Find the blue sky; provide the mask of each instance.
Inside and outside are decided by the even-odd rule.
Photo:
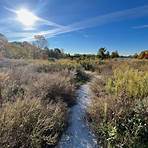
[[[49,47],[52,48],[56,47],[63,48],[65,52],[74,53],[97,53],[98,48],[102,47],[106,47],[110,51],[118,50],[122,54],[127,55],[135,53],[148,48],[148,0],[24,0],[26,1],[18,0],[0,0],[0,32],[6,35],[10,41],[25,41],[23,40],[32,41],[34,36],[34,35],[41,34],[47,38],[49,42]],[[36,17],[37,21],[33,25],[28,27],[23,24],[18,20],[17,15],[21,9],[26,9]]]

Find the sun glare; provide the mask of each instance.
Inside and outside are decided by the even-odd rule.
[[[32,27],[38,19],[38,17],[33,14],[33,13],[26,9],[21,9],[17,11],[17,17],[18,21],[20,21],[24,26],[28,27]]]

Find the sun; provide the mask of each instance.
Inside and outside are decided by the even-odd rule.
[[[36,22],[38,19],[39,18],[30,11],[26,9],[21,9],[16,12],[17,16],[17,20],[21,22],[24,26],[28,27],[32,27]]]

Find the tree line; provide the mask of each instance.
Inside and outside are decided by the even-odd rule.
[[[99,49],[96,55],[94,54],[76,54],[72,55],[64,53],[64,50],[62,49],[57,48],[51,49],[48,48],[48,42],[46,38],[42,35],[37,35],[35,36],[34,37],[35,41],[33,43],[35,46],[41,49],[43,49],[43,55],[48,56],[45,58],[56,58],[54,59],[66,58],[77,59],[75,58],[84,59],[93,59],[98,58],[104,60],[104,59],[119,58],[119,57],[122,58],[140,58],[138,59],[148,58],[148,50],[142,51],[139,55],[137,54],[132,55],[128,56],[120,56],[117,50],[114,51],[110,53],[105,47],[103,47],[99,48]]]

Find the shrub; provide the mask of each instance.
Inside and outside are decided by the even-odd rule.
[[[148,73],[143,71],[139,71],[135,69],[132,69],[128,67],[125,71],[125,68],[119,69],[119,68],[115,70],[113,76],[109,79],[105,80],[103,76],[101,79],[96,79],[92,82],[91,87],[93,94],[92,98],[92,102],[89,107],[87,112],[88,116],[88,120],[92,129],[93,129],[98,139],[99,144],[104,147],[140,147],[144,148],[148,147],[148,80]]]
[[[112,73],[112,67],[113,67],[112,63],[104,62],[106,63],[101,64],[100,62],[100,64],[96,66],[96,71],[98,74],[107,75],[111,75]]]
[[[104,147],[144,147],[146,148],[148,145],[148,115],[147,117],[148,109],[148,104],[147,99],[139,100],[138,100],[131,102],[131,99],[126,96],[124,91],[121,96],[117,98],[116,97],[106,96],[105,98],[99,97],[97,97],[93,98],[93,101],[88,110],[88,119],[92,128],[96,134],[99,144],[103,146]]]
[[[86,70],[93,71],[95,71],[95,67],[97,63],[97,61],[93,60],[81,60],[80,63],[82,67]]]
[[[0,105],[2,104],[2,108],[0,108],[0,147],[4,148],[7,147],[20,147],[24,148],[29,147],[46,147],[47,145],[52,146],[56,144],[63,129],[65,125],[68,111],[67,110],[67,105],[72,105],[75,101],[75,92],[76,76],[74,72],[76,68],[70,66],[70,68],[65,64],[61,66],[56,63],[49,63],[42,61],[37,60],[35,61],[28,61],[25,65],[19,61],[17,65],[17,61],[4,69],[0,70],[4,73],[0,73],[0,101],[3,100],[3,104],[0,102]]]
[[[32,70],[33,68],[35,72],[44,73],[59,72],[65,70],[69,69],[68,70],[74,69],[73,68],[66,65],[60,65],[56,63],[52,63],[50,64],[44,64],[30,65],[31,67],[32,65]]]
[[[20,67],[22,68],[16,68],[8,69],[7,72],[7,76],[8,78],[2,81],[1,80],[2,93],[2,97],[5,99],[3,99],[5,102],[10,101],[15,101],[15,99],[19,97],[19,98],[23,98],[21,97],[25,96],[26,90],[26,88],[28,84],[28,82],[31,76],[33,76],[33,73],[30,71],[25,67]],[[35,73],[34,76],[35,78]]]
[[[125,69],[126,68],[119,69],[121,68],[118,68],[115,70],[114,71],[113,77],[108,79],[107,86],[106,84],[106,89],[111,93],[113,93],[117,95],[123,90],[123,88],[125,89],[127,94],[131,97],[135,97],[142,98],[148,96],[148,73],[146,72],[142,72],[128,67]]]
[[[54,145],[55,145],[58,139],[60,134],[64,127],[66,119],[66,109],[64,104],[62,103],[58,103],[56,104],[50,103],[46,106],[42,105],[42,104],[40,100],[32,99],[19,100],[14,103],[10,103],[4,104],[0,111],[0,147],[2,148],[13,147],[11,148],[20,147],[24,148],[28,147],[32,147],[37,148],[44,147],[48,144],[49,146]]]
[[[72,60],[62,59],[64,60],[59,60],[55,63],[60,67],[63,67],[64,69],[64,67],[69,70],[73,70],[81,68],[80,62],[79,64],[76,60]]]
[[[70,74],[65,71],[62,72],[64,73],[59,73],[47,74],[43,73],[39,74],[33,79],[33,78],[31,79],[29,84],[27,87],[27,96],[29,96],[33,98],[39,98],[48,102],[51,100],[58,101],[56,100],[61,100],[63,101],[69,105],[73,104],[75,101],[75,84],[72,76],[70,76]]]
[[[47,73],[41,72],[41,73],[33,71],[33,68],[31,68],[27,66],[27,67],[16,68],[9,70],[8,71],[8,79],[2,82],[2,97],[5,98],[5,102],[10,101],[15,101],[17,97],[22,98],[26,97],[33,98],[39,98],[45,100],[51,101],[52,100],[56,101],[58,100],[62,100],[68,104],[69,105],[73,103],[74,102],[75,86],[75,76],[70,71],[66,70],[65,70],[58,72]]]
[[[105,95],[106,93],[106,92],[105,88],[104,88],[106,84],[104,79],[102,77],[100,78],[95,78],[91,81],[90,86],[92,91],[95,96],[100,97]]]
[[[75,78],[76,82],[80,85],[84,83],[90,79],[89,75],[85,73],[83,69],[76,69],[75,72]]]

